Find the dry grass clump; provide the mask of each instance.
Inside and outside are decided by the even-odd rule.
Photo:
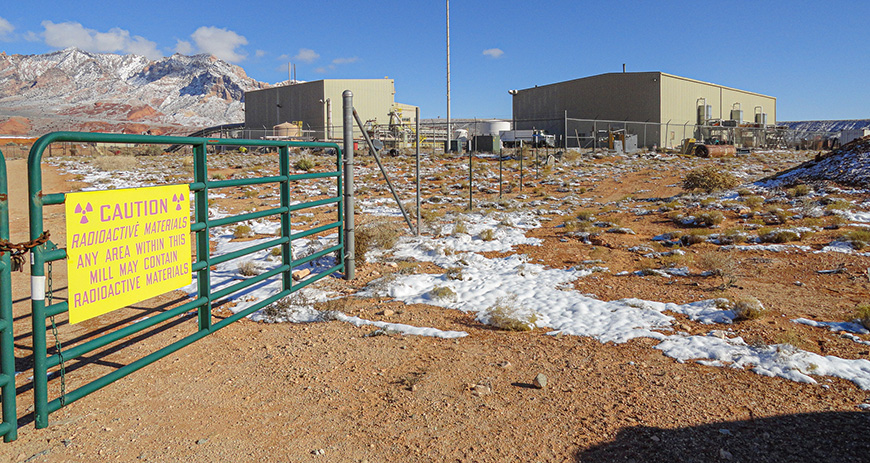
[[[578,220],[586,222],[594,220],[594,211],[586,210],[579,212],[576,217]]]
[[[759,232],[759,237],[762,242],[780,244],[787,243],[793,241],[798,241],[802,238],[799,234],[791,230],[779,230],[763,231],[766,229],[761,229]]]
[[[721,224],[725,219],[725,217],[723,213],[719,211],[706,211],[701,213],[696,216],[696,223],[701,226],[709,227]]]
[[[444,286],[435,286],[429,291],[429,295],[431,299],[436,300],[451,300],[456,297],[456,293],[451,288]]]
[[[447,279],[454,280],[463,280],[463,275],[461,267],[453,267],[446,270],[445,275]]]
[[[744,203],[749,207],[754,210],[759,208],[764,202],[763,196],[753,195],[743,197]]]
[[[479,235],[482,241],[491,241],[495,240],[496,236],[495,235],[495,231],[492,229],[486,229],[482,231],[481,231]]]
[[[307,157],[302,157],[294,163],[294,168],[298,170],[309,171],[315,167],[315,164],[313,160]]]
[[[861,304],[855,308],[854,312],[856,320],[862,324],[865,328],[870,329],[870,304]]]
[[[496,300],[496,304],[484,311],[481,317],[486,323],[499,329],[510,331],[529,331],[535,328],[538,319],[537,315],[517,307],[513,297],[503,297]]]
[[[809,186],[804,184],[800,184],[786,190],[786,195],[791,198],[805,196],[811,193],[813,189]]]
[[[265,316],[267,321],[274,322],[287,318],[295,312],[302,308],[313,306],[314,302],[313,300],[300,291],[298,291],[277,301],[262,309],[261,313]]]
[[[842,235],[841,234],[841,239],[848,242],[855,250],[861,250],[870,245],[870,230],[864,229],[858,230],[851,230]]]
[[[468,227],[466,222],[460,218],[456,218],[455,222],[454,220],[453,234],[468,234]]]
[[[238,268],[239,272],[242,276],[255,276],[259,274],[259,269],[253,261],[245,261],[238,264]]]
[[[843,199],[829,199],[825,207],[827,211],[847,210],[853,207],[851,202],[847,200]]]
[[[398,241],[401,232],[401,228],[397,223],[384,220],[372,220],[361,224],[355,228],[354,255],[355,261],[361,264],[365,263],[365,254],[369,251],[375,249],[381,249],[385,250],[392,249]]]
[[[738,281],[739,261],[726,252],[704,252],[695,259],[695,263],[700,270],[711,273],[713,275],[718,276],[723,280],[720,288],[724,290],[733,286]]]
[[[94,158],[93,163],[99,170],[107,172],[113,172],[129,170],[137,166],[137,162],[134,156],[98,156]]]
[[[753,320],[758,319],[766,315],[768,311],[761,303],[758,299],[751,296],[746,296],[733,301],[733,306],[731,310],[734,312],[736,320]]]
[[[701,190],[710,193],[721,190],[733,188],[740,184],[739,179],[730,173],[722,171],[714,166],[705,166],[691,171],[687,174],[682,184],[683,189],[688,191],[697,190]]]
[[[247,225],[243,224],[239,224],[234,228],[233,233],[234,238],[238,239],[245,238],[249,237],[253,235],[253,231],[251,227]]]

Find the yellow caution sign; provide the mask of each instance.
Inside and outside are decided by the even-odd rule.
[[[69,317],[71,325],[181,287],[191,283],[190,209],[188,184],[166,186],[72,193],[65,195],[69,294]]]

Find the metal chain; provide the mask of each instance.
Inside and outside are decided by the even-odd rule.
[[[2,255],[6,252],[10,252],[12,265],[13,270],[23,271],[25,260],[24,255],[34,247],[45,244],[49,241],[50,233],[47,229],[37,238],[28,242],[12,243],[8,240],[4,239],[0,239],[0,255]]]
[[[65,406],[65,394],[66,390],[65,371],[65,366],[61,342],[60,341],[57,327],[55,321],[55,315],[50,316],[52,333],[54,337],[55,345],[55,349],[59,358],[60,376],[60,402],[61,406]],[[48,272],[46,284],[46,296],[47,306],[51,306],[53,300],[52,263],[50,260],[47,264],[47,268]]]

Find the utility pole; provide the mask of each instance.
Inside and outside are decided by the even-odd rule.
[[[452,139],[451,128],[451,118],[450,81],[450,32],[449,9],[449,0],[446,0],[446,60],[447,68],[446,66],[447,100],[447,111],[446,115],[447,125],[447,137],[446,152],[450,152]]]

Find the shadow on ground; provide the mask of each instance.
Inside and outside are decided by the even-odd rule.
[[[725,461],[748,462],[870,462],[870,439],[867,435],[870,413],[862,412],[824,412],[715,423],[693,427],[674,429],[666,429],[640,426],[621,430],[613,441],[580,451],[575,457],[578,462],[704,462]]]

